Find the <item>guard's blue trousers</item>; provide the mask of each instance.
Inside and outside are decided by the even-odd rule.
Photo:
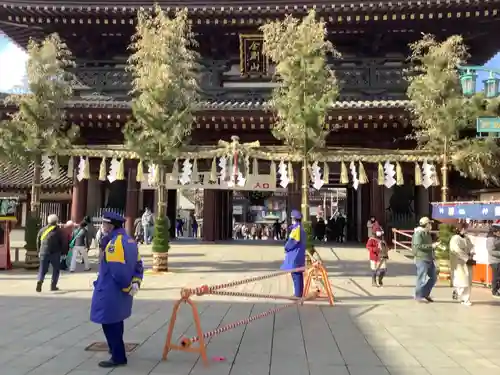
[[[107,341],[111,354],[111,360],[116,364],[126,364],[127,362],[125,347],[123,339],[124,329],[124,323],[122,320],[121,322],[109,324],[102,324],[103,331]]]
[[[292,279],[294,288],[294,296],[299,298],[303,296],[304,283],[303,272],[294,272],[290,275],[292,275]]]

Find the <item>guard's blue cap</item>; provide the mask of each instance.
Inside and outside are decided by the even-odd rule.
[[[115,212],[104,212],[102,216],[102,221],[107,223],[118,222],[122,223],[126,221],[126,219],[121,215]]]
[[[302,218],[302,214],[297,210],[292,210],[291,213],[291,218],[299,220],[303,219]]]

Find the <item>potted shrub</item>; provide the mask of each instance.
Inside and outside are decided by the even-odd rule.
[[[436,248],[436,253],[435,253],[437,262],[439,275],[439,279],[444,280],[451,280],[450,257],[450,251],[449,246],[450,240],[454,233],[455,228],[454,225],[441,223],[443,224],[439,224],[439,231],[438,238],[439,244]]]
[[[26,251],[24,268],[32,270],[33,269],[37,269],[39,265],[39,262],[37,246],[37,239],[38,233],[41,227],[41,219],[38,217],[30,214],[27,218],[25,228],[25,245],[24,247]]]
[[[168,272],[168,263],[169,239],[170,236],[169,231],[169,220],[165,217],[160,217],[155,220],[154,229],[154,234],[152,246],[153,260],[153,272]]]

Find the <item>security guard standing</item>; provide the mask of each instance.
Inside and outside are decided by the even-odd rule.
[[[292,210],[291,215],[292,221],[292,225],[290,228],[290,233],[285,245],[285,259],[280,269],[286,270],[290,270],[303,267],[305,267],[306,235],[301,223],[302,217],[301,213],[296,210]],[[294,287],[294,296],[299,298],[303,296],[304,282],[303,271],[299,272],[293,272],[291,274]]]
[[[123,227],[124,217],[116,213],[107,212],[103,214],[102,230],[105,234],[106,243],[99,267],[98,277],[94,284],[94,290],[92,300],[90,318],[92,322],[101,324],[108,344],[111,356],[110,360],[100,362],[99,367],[110,368],[127,365],[127,360],[123,338],[124,330],[124,322],[131,314],[134,295],[138,292],[143,278],[143,265],[135,240],[128,236]]]

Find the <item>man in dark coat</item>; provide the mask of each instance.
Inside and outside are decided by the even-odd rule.
[[[51,291],[58,291],[57,285],[60,272],[61,255],[67,251],[68,244],[67,239],[62,230],[58,226],[58,216],[53,214],[48,216],[47,221],[48,224],[45,227],[41,228],[37,236],[37,250],[39,254],[40,261],[36,291],[41,292],[45,276],[48,271],[50,264],[52,267],[52,274]]]

